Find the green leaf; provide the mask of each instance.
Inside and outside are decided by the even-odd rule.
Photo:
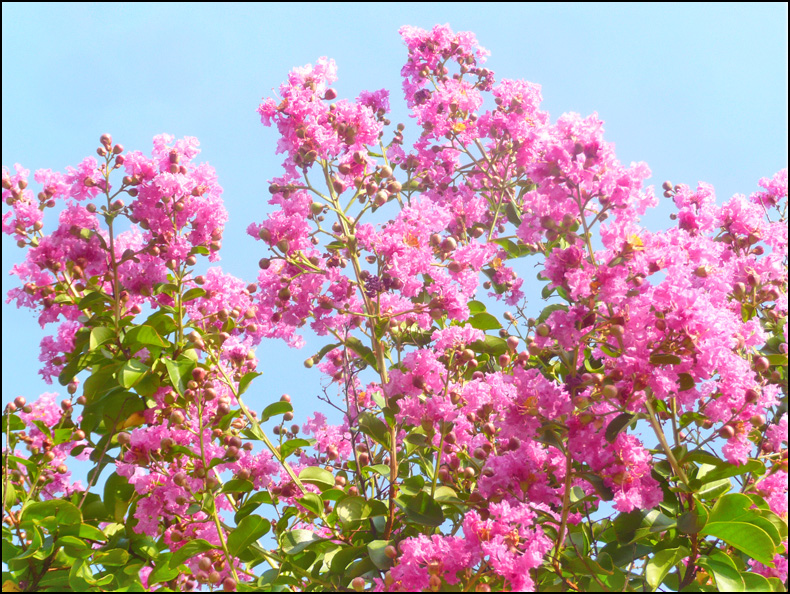
[[[311,445],[311,441],[299,438],[296,438],[285,441],[280,447],[280,450],[282,458],[286,458],[287,457],[296,450]]]
[[[26,425],[22,419],[15,415],[4,414],[2,418],[2,432],[6,434],[9,423],[11,431],[16,431],[24,429]]]
[[[168,562],[168,558],[171,554],[164,554],[158,558],[156,566],[148,577],[148,584],[155,584],[172,580],[180,574],[178,567],[171,566]]]
[[[502,326],[496,317],[486,312],[473,315],[469,320],[469,322],[473,328],[484,331],[498,329],[502,328]]]
[[[745,587],[744,581],[739,572],[733,560],[726,554],[720,551],[716,550],[709,556],[702,556],[696,561],[697,565],[706,569],[714,578],[717,589],[724,592],[740,592],[744,591]]]
[[[251,545],[268,532],[271,526],[270,522],[260,516],[252,514],[243,518],[229,536],[227,542],[228,550],[231,556],[237,557]]]
[[[358,426],[361,431],[389,450],[390,444],[390,431],[388,425],[374,414],[367,412],[363,412],[358,418]]]
[[[297,503],[317,516],[321,516],[323,512],[324,507],[322,498],[316,494],[311,492],[303,494],[298,500]]]
[[[470,346],[473,350],[480,353],[485,353],[497,357],[505,353],[508,349],[506,341],[502,338],[497,336],[487,336],[483,340],[474,342]]]
[[[267,406],[262,412],[260,422],[262,423],[268,421],[272,417],[282,415],[288,412],[292,412],[293,410],[291,403],[283,401],[277,401]]]
[[[87,591],[90,590],[91,583],[94,581],[93,576],[89,565],[87,565],[83,559],[76,559],[69,572],[69,584],[73,592]]]
[[[375,356],[370,348],[363,345],[361,341],[358,338],[350,336],[345,339],[345,345],[358,355],[371,367],[378,372]]]
[[[203,539],[195,539],[190,541],[174,552],[169,562],[169,567],[173,568],[176,567],[187,559],[194,556],[207,551],[212,550],[217,548],[217,546]]]
[[[732,489],[732,484],[730,480],[725,478],[714,482],[705,482],[700,489],[696,492],[701,499],[708,500],[714,500],[727,493]],[[694,487],[693,481],[691,486]]]
[[[679,385],[680,391],[685,391],[695,387],[696,383],[694,379],[690,374],[686,373],[679,373]]]
[[[358,526],[360,522],[369,517],[370,510],[366,504],[366,500],[360,496],[348,496],[337,503],[335,507],[335,512],[343,525],[345,529],[352,529]]]
[[[367,544],[367,551],[370,558],[379,570],[386,571],[393,565],[393,560],[386,556],[385,551],[386,547],[390,545],[392,541],[384,540],[374,540]]]
[[[123,549],[116,548],[106,551],[99,551],[94,554],[93,561],[95,563],[100,564],[106,567],[115,566],[124,566],[128,563],[129,557],[129,553]]]
[[[505,211],[508,221],[512,224],[516,226],[520,225],[522,221],[520,212],[518,207],[511,201],[506,204]]]
[[[164,348],[170,346],[170,343],[162,338],[158,333],[154,327],[147,325],[142,325],[131,328],[126,334],[123,343],[130,346],[135,345],[143,345]]]
[[[28,546],[26,551],[9,560],[6,556],[4,549],[3,562],[22,560],[33,556],[41,547],[43,541],[41,531],[37,526],[34,525],[27,529],[28,536],[31,540],[31,544]]]
[[[126,389],[130,389],[133,387],[140,381],[144,374],[150,371],[150,367],[135,359],[131,359],[126,362],[118,372],[117,378],[120,385]]]
[[[350,563],[359,558],[366,549],[361,546],[349,547],[343,548],[338,551],[331,557],[330,566],[331,571],[339,574],[343,574]]]
[[[765,354],[766,357],[771,365],[776,367],[787,366],[788,364],[788,355],[784,354]]]
[[[295,529],[282,534],[280,538],[280,544],[283,551],[286,555],[292,556],[299,553],[314,543],[324,540],[312,531],[300,529]]]
[[[375,473],[380,475],[386,478],[390,476],[390,466],[383,464],[375,464],[377,465],[367,466],[362,469],[365,474],[369,476],[370,473]]]
[[[653,592],[655,591],[675,565],[683,558],[689,556],[689,551],[684,547],[660,550],[646,563],[645,574],[648,584]]]
[[[620,432],[630,424],[636,415],[629,413],[621,413],[610,422],[605,431],[605,437],[608,442],[612,443]]]
[[[89,524],[82,523],[80,526],[78,536],[83,539],[98,541],[106,541],[107,537],[102,530],[96,527]]]
[[[182,397],[187,381],[191,380],[191,375],[192,371],[196,365],[193,361],[185,358],[174,361],[170,359],[164,358],[161,360],[165,363],[172,386]]]
[[[445,521],[441,506],[427,493],[421,490],[415,497],[403,494],[395,500],[403,509],[408,519],[412,522],[420,525],[438,527]]]
[[[252,381],[259,376],[263,374],[259,372],[248,372],[243,376],[239,382],[238,395],[242,395],[247,389]]]
[[[738,465],[734,465],[717,458],[715,464],[716,468],[704,473],[698,473],[697,479],[704,483],[708,483],[735,476],[745,475],[749,473],[762,474],[765,468],[762,462],[755,460],[749,460],[744,464]]]
[[[469,309],[471,315],[475,315],[486,311],[486,307],[481,301],[471,300],[467,305]]]
[[[194,287],[185,292],[182,297],[182,302],[187,302],[206,295],[206,290],[198,287]]]
[[[675,365],[679,364],[683,361],[679,356],[670,354],[660,353],[652,353],[649,359],[650,363],[654,365]]]
[[[720,539],[761,563],[768,564],[772,563],[775,552],[774,542],[769,534],[753,523],[728,520],[729,521],[709,521],[699,534],[713,536]]]
[[[115,333],[110,327],[100,326],[92,329],[90,333],[89,348],[92,351],[111,340],[115,337]]]
[[[776,591],[780,592],[785,590],[783,588],[777,589],[772,587],[771,582],[763,576],[759,574],[749,572],[745,572],[740,574],[745,586],[743,592],[767,592]]]
[[[684,534],[697,534],[704,527],[705,521],[705,516],[698,513],[698,510],[692,510],[682,514],[678,519],[677,524],[678,531]]]
[[[311,466],[303,469],[299,474],[299,478],[302,482],[318,486],[322,490],[332,488],[335,484],[335,479],[331,472],[319,467]]]
[[[134,494],[134,487],[128,483],[126,477],[113,473],[108,477],[104,487],[104,503],[108,512],[115,521],[121,523],[124,521],[127,509]]]
[[[249,480],[235,479],[231,479],[224,484],[222,488],[222,493],[228,493],[249,492],[253,490],[253,483]]]
[[[45,519],[50,517],[54,518],[59,529],[68,526],[79,526],[82,521],[82,515],[78,507],[67,501],[57,499],[47,501],[33,502],[26,506],[22,511],[21,523],[26,524],[30,523],[39,524]]]

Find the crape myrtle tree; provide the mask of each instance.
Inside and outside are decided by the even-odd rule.
[[[656,234],[640,226],[638,218],[657,203],[645,163],[620,164],[597,116],[566,114],[551,122],[535,83],[495,78],[474,35],[439,27],[400,30],[409,54],[402,72],[406,103],[421,132],[411,147],[388,119],[388,91],[363,92],[354,100],[337,100],[333,60],[292,70],[277,97],[264,99],[258,110],[264,125],[277,127],[284,168],[269,184],[274,213],[248,227],[263,256],[257,283],[237,279],[214,267],[199,275],[201,259],[218,260],[226,214],[215,170],[198,162],[197,139],[156,136],[151,154],[127,151],[105,133],[96,153],[64,173],[3,169],[4,229],[27,254],[8,299],[35,312],[55,333],[41,342],[42,375],[66,388],[29,402],[21,395],[3,411],[3,589],[30,591],[332,590],[429,591],[786,591],[787,562],[787,171],[762,179],[752,196],[736,195],[720,206],[710,185],[663,184],[663,195],[677,207],[674,227]],[[300,331],[308,325],[326,345],[304,362],[323,373],[326,398],[337,410],[337,425],[318,413],[297,424],[288,395],[255,412],[243,400],[260,374],[254,348],[266,337],[302,347]],[[534,319],[525,312],[525,285],[515,268],[537,274],[545,307]],[[85,485],[71,480],[70,458],[91,462]],[[498,317],[483,302],[504,301],[512,311]],[[60,215],[47,234],[43,217],[56,207]]]

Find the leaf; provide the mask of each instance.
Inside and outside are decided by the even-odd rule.
[[[724,592],[740,592],[744,591],[745,587],[744,581],[739,572],[733,560],[726,554],[720,551],[715,551],[709,556],[702,556],[696,561],[697,565],[706,569],[714,578],[717,589]]]
[[[293,410],[291,403],[283,401],[278,401],[267,406],[262,412],[260,422],[262,423],[268,421],[272,417],[282,415],[288,412],[292,412]]]
[[[407,518],[416,524],[437,527],[443,523],[445,518],[441,507],[428,493],[421,491],[416,496],[402,495],[395,500],[403,508]]]
[[[172,387],[182,396],[187,382],[191,379],[191,373],[195,366],[195,362],[185,358],[174,361],[170,359],[164,358],[162,360],[166,366]]]
[[[21,523],[25,524],[30,523],[39,524],[46,518],[53,517],[55,520],[59,529],[66,526],[77,526],[81,524],[82,520],[82,515],[78,507],[67,501],[57,499],[53,500],[29,503],[22,511]]]
[[[745,572],[740,574],[745,586],[743,592],[759,592],[784,591],[784,588],[777,589],[772,587],[771,582],[763,576],[759,574],[749,572]]]
[[[296,529],[283,533],[280,538],[280,543],[283,553],[290,556],[295,555],[299,553],[314,543],[324,540],[312,531],[301,529]]]
[[[231,479],[224,484],[222,488],[222,493],[229,493],[248,492],[252,491],[253,487],[253,483],[249,480],[235,479]]]
[[[338,551],[331,557],[330,566],[331,571],[341,574],[343,574],[350,563],[359,558],[365,549],[366,547],[358,546],[356,547],[349,547],[343,548]]]
[[[635,416],[633,413],[621,413],[610,422],[605,431],[605,437],[608,442],[612,443],[620,432],[631,423]]]
[[[670,354],[660,353],[652,353],[649,359],[650,363],[654,365],[675,365],[679,364],[683,361],[679,356]]]
[[[106,541],[107,537],[102,530],[96,527],[89,524],[82,523],[80,526],[78,536],[83,539],[98,541]]]
[[[180,574],[178,567],[174,567],[168,564],[167,559],[170,555],[166,554],[158,557],[156,566],[148,577],[148,583],[151,585],[172,580]]]
[[[370,509],[366,504],[366,500],[360,496],[348,496],[337,503],[335,507],[335,512],[345,528],[350,529],[354,528],[363,520],[369,517],[370,513]]]
[[[476,341],[470,345],[473,350],[480,353],[485,353],[497,357],[505,353],[508,349],[506,341],[502,338],[497,336],[487,336],[482,340]]]
[[[259,372],[248,372],[243,376],[239,382],[238,391],[239,396],[243,394],[247,389],[252,381],[259,376],[263,374]]]
[[[322,498],[315,493],[309,492],[311,493],[304,493],[297,501],[297,503],[317,516],[321,516],[323,512],[324,507]]]
[[[131,500],[134,494],[134,487],[128,483],[126,477],[113,473],[108,477],[104,487],[104,503],[107,510],[111,517],[117,522],[122,523]]]
[[[645,574],[648,584],[653,592],[655,591],[673,567],[683,558],[689,556],[689,551],[684,547],[677,547],[679,548],[667,549],[657,552],[653,557],[648,560],[645,570]]]
[[[481,301],[471,300],[467,305],[469,309],[471,315],[475,315],[486,311],[486,307]]]
[[[69,584],[73,592],[77,592],[81,591],[85,592],[91,590],[90,586],[93,581],[93,575],[88,564],[87,565],[83,559],[76,559],[69,572]]]
[[[187,302],[206,295],[206,289],[195,287],[188,290],[183,294],[182,298],[182,302]]]
[[[164,340],[152,326],[146,325],[142,325],[131,328],[126,334],[123,344],[131,346],[136,344],[164,348],[171,345],[168,341]]]
[[[362,469],[364,474],[368,475],[371,473],[375,473],[380,475],[384,477],[389,477],[391,468],[387,465],[383,464],[377,464],[370,466],[366,466]]]
[[[299,438],[287,440],[280,447],[280,452],[283,459],[287,457],[296,450],[311,445],[311,441]]]
[[[110,328],[104,326],[100,326],[92,329],[90,333],[89,348],[92,351],[111,340],[115,337],[115,332]]]
[[[111,566],[124,566],[127,564],[129,557],[129,553],[123,549],[116,548],[108,551],[99,551],[94,554],[93,563],[101,564],[106,567]]]
[[[172,568],[176,567],[187,559],[204,552],[218,548],[217,546],[203,539],[195,539],[189,541],[183,546],[173,553],[168,565]]]
[[[335,479],[331,472],[319,467],[311,466],[303,469],[299,474],[299,478],[302,482],[318,486],[322,490],[334,487],[335,483]]]
[[[502,328],[502,326],[496,317],[486,312],[482,312],[474,315],[470,317],[469,322],[473,328],[484,331],[498,329]]]
[[[390,447],[390,431],[388,425],[374,414],[367,412],[363,412],[358,418],[358,426],[361,431],[389,450]]]
[[[371,367],[378,372],[375,355],[374,355],[372,350],[368,347],[363,345],[359,339],[353,336],[350,336],[345,339],[345,345],[358,355]]]
[[[227,541],[228,550],[231,556],[237,557],[251,545],[268,532],[271,526],[271,522],[255,514],[244,517],[230,534]]]
[[[694,388],[696,384],[694,377],[687,373],[680,373],[678,377],[679,377],[679,385],[680,391],[685,391]]]
[[[717,468],[709,472],[705,473],[703,477],[697,477],[701,482],[706,483],[713,482],[725,478],[742,475],[750,473],[762,474],[765,468],[762,462],[755,460],[749,460],[744,464],[738,465],[734,465],[722,460],[717,460],[716,464]]]
[[[386,547],[390,545],[392,541],[384,540],[374,540],[367,544],[367,551],[370,558],[379,570],[385,571],[393,565],[393,560],[386,556],[385,551]]]
[[[743,522],[731,521],[709,521],[699,534],[713,536],[722,540],[756,560],[765,564],[771,564],[775,553],[774,543],[770,535],[762,528],[752,523]]]
[[[117,377],[119,384],[126,389],[130,389],[136,385],[141,379],[145,373],[149,372],[150,368],[141,362],[135,359],[131,359],[125,363],[118,372]]]
[[[677,524],[678,531],[684,534],[697,534],[704,527],[705,521],[705,517],[701,515],[695,510],[691,510],[682,514],[678,519]]]

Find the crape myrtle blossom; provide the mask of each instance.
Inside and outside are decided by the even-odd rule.
[[[674,203],[671,229],[649,232],[639,219],[658,202],[646,163],[621,164],[597,114],[548,116],[537,84],[494,77],[474,36],[444,27],[400,29],[408,54],[401,86],[419,137],[406,146],[403,124],[391,125],[389,91],[362,91],[354,101],[337,97],[337,65],[328,57],[292,71],[273,97],[257,106],[262,124],[278,129],[282,171],[268,178],[270,213],[246,228],[262,249],[255,283],[214,268],[197,271],[200,256],[217,261],[227,216],[215,170],[198,160],[198,139],[157,135],[150,155],[126,151],[105,134],[97,153],[63,174],[39,169],[34,192],[23,166],[3,170],[4,231],[26,250],[26,260],[12,270],[22,283],[7,296],[57,328],[41,345],[42,376],[65,385],[77,402],[46,394],[33,406],[17,398],[8,414],[23,409],[10,433],[15,493],[91,506],[96,474],[83,492],[68,483],[67,456],[87,457],[108,469],[108,514],[99,524],[134,554],[134,568],[114,577],[121,589],[343,589],[388,591],[593,589],[654,588],[652,573],[638,574],[673,537],[679,555],[669,578],[679,592],[705,582],[705,559],[737,549],[748,558],[744,575],[786,579],[787,457],[787,415],[778,412],[787,392],[787,170],[760,180],[758,192],[718,202],[712,185],[663,184],[664,197]],[[271,403],[255,349],[266,338],[303,348],[307,325],[321,340],[303,363],[323,374],[321,400],[337,412],[296,419],[289,395]],[[743,514],[771,531],[761,552],[714,530],[658,532],[650,522],[728,509],[719,501],[745,503]],[[619,525],[633,521],[644,563],[621,562]],[[536,273],[546,305],[532,319],[526,310]],[[509,305],[502,319],[486,310],[483,295]],[[47,234],[44,213],[58,204],[61,212]],[[257,412],[249,407],[247,393],[266,402]],[[614,528],[601,529],[605,511]],[[19,528],[19,513],[7,521]]]

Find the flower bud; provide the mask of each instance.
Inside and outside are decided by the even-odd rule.
[[[735,436],[735,429],[730,425],[726,425],[719,430],[719,435],[723,438],[728,440]]]

